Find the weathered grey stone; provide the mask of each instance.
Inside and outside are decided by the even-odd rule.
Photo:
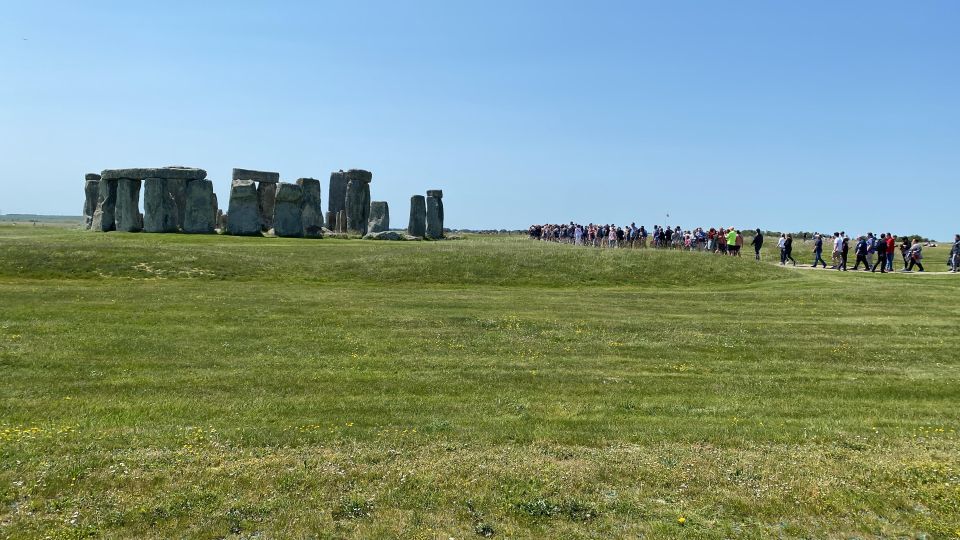
[[[348,182],[345,202],[346,218],[346,228],[348,233],[364,235],[367,231],[370,213],[370,190],[369,185],[372,179],[372,174],[368,171],[352,169],[346,172]]]
[[[219,207],[217,195],[213,191],[211,199],[212,213],[214,218],[215,229],[217,224],[217,219],[221,213]]]
[[[385,231],[390,228],[388,203],[385,201],[372,201],[370,204],[370,217],[368,227],[368,232],[377,233]]]
[[[425,236],[426,232],[426,206],[425,197],[421,195],[415,195],[411,197],[410,209],[410,213],[407,231],[409,235],[419,237]]]
[[[259,235],[261,231],[261,223],[258,205],[258,195],[256,183],[249,180],[234,180],[231,186],[231,192],[227,215],[227,232],[232,235]]]
[[[442,198],[435,196],[428,196],[426,199],[426,236],[430,238],[441,238],[443,235],[443,222],[444,216]],[[430,190],[435,193],[440,190]]]
[[[117,231],[130,232],[136,232],[142,230],[142,227],[139,216],[139,203],[141,184],[141,180],[126,179],[117,179],[117,195],[115,219],[115,228]]]
[[[171,167],[151,168],[111,169],[102,171],[102,179],[116,179],[125,178],[139,180],[144,180],[150,178],[179,179],[188,181],[204,179],[207,175],[206,171],[202,169],[176,166]]]
[[[346,233],[346,210],[341,210],[337,212],[336,221],[336,232],[341,233]]]
[[[325,226],[328,230],[332,231],[336,231],[336,213],[329,210],[326,214]]]
[[[182,229],[184,225],[187,201],[187,186],[189,182],[185,179],[179,178],[166,178],[166,184],[168,191],[175,201],[177,209],[176,216],[176,225],[178,229]]]
[[[97,203],[94,213],[90,229],[100,232],[115,231],[115,216],[117,192],[117,180],[103,180],[99,181]]]
[[[276,198],[277,184],[273,183],[260,182],[257,187],[258,203],[258,208],[262,230],[265,232],[270,230],[274,225],[273,221],[275,209],[274,208]]]
[[[345,204],[347,184],[346,172],[345,171],[331,172],[328,193],[328,212],[332,212],[335,217],[339,211],[345,209]],[[332,224],[328,226],[332,227]]]
[[[302,215],[303,193],[300,185],[288,183],[279,183],[277,187],[273,229],[276,236],[285,237],[303,237],[303,220]]]
[[[83,209],[84,225],[86,229],[90,229],[93,221],[93,217],[97,207],[99,191],[99,175],[95,175],[88,174],[84,186],[85,200]],[[94,175],[96,179],[88,178]]]
[[[393,231],[382,231],[380,232],[370,232],[363,236],[363,239],[372,240],[392,240],[394,241],[405,240],[405,236],[399,232]]]
[[[443,194],[442,190],[434,189],[436,190],[430,190],[426,191],[427,197],[432,197],[441,198],[442,200]]]
[[[217,209],[217,228],[222,231],[226,231],[227,225],[227,214],[223,213],[222,209]]]
[[[178,211],[176,200],[167,185],[167,179],[161,178],[146,178],[144,182],[144,231],[152,233],[169,233],[178,231],[177,219]]]
[[[233,168],[232,180],[251,180],[260,183],[271,183],[276,184],[280,181],[278,172],[259,171],[236,168]]]
[[[324,218],[321,201],[321,185],[319,180],[311,178],[299,178],[296,183],[300,186],[303,193],[302,216],[303,235],[310,237],[317,237],[322,236],[322,230],[324,226]]]
[[[85,181],[98,181],[101,179],[101,175],[96,173],[86,173],[85,176]]]
[[[215,232],[216,222],[216,208],[212,180],[198,180],[187,183],[186,192],[186,207],[183,227],[183,232],[197,234],[207,234]]]

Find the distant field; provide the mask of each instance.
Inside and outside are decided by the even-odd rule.
[[[400,243],[87,232],[0,224],[0,538],[172,537],[535,538],[960,538],[960,275],[878,275],[785,269],[772,264],[695,253],[581,249],[511,237],[472,236],[460,241]],[[926,250],[929,270],[945,270],[946,249]]]

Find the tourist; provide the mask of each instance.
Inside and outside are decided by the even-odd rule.
[[[957,273],[960,268],[960,234],[955,235],[955,240],[952,246],[950,260],[950,272]]]
[[[784,252],[785,260],[790,260],[795,267],[796,263],[792,256],[792,249],[793,239],[791,234],[787,234],[784,244]]]
[[[861,262],[865,265],[865,270],[869,270],[870,266],[867,260],[866,256],[868,248],[866,239],[862,236],[858,236],[857,239],[858,240],[854,248],[856,257],[855,265],[852,270],[858,270]]]
[[[915,265],[918,267],[920,272],[925,272],[921,260],[923,259],[922,250],[922,245],[918,236],[913,242],[908,253],[908,257],[910,261],[906,271],[912,271]]]
[[[842,242],[842,236],[840,232],[835,232],[833,239],[832,264],[831,268],[838,268],[840,259],[840,253]]]
[[[887,260],[886,264],[888,272],[893,272],[893,264],[894,256],[896,248],[896,242],[895,238],[891,233],[887,232],[886,237],[887,246],[886,255]]]
[[[849,247],[849,240],[844,233],[842,239],[840,251],[840,263],[837,270],[843,271],[847,271],[847,266]]]
[[[911,245],[912,245],[908,237],[904,236],[901,241],[900,248],[901,255],[903,262],[903,266],[902,270],[907,270],[908,261],[908,256]]]
[[[608,241],[608,247],[613,248],[617,247],[617,232],[615,226],[611,225],[609,226]]]
[[[877,261],[871,269],[871,273],[875,272],[878,266],[880,267],[882,273],[886,273],[886,265],[887,261],[886,254],[887,244],[885,234],[881,233],[879,240],[876,244]]]
[[[876,250],[876,239],[872,232],[868,232],[866,240],[867,246],[866,260],[868,263],[868,269],[873,267],[873,257]]]
[[[759,261],[761,260],[760,253],[763,243],[763,237],[760,228],[755,229],[755,235],[751,243],[754,248],[755,252],[755,260]]]
[[[823,240],[822,236],[817,232],[814,237],[814,246],[813,251],[815,258],[811,267],[816,268],[818,263],[822,263],[823,267],[824,268],[828,267],[822,257],[823,244]]]

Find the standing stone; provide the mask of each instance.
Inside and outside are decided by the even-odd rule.
[[[321,185],[319,180],[310,178],[301,178],[297,180],[297,185],[300,186],[303,194],[302,215],[302,226],[304,235],[310,237],[317,237],[321,236],[324,223],[324,217],[321,202]]]
[[[411,197],[409,221],[407,231],[409,235],[419,237],[425,236],[426,232],[426,206],[425,197],[421,195],[415,195]]]
[[[444,214],[442,200],[442,190],[428,190],[426,200],[426,236],[430,238],[441,238],[443,235],[443,226]]]
[[[328,193],[328,212],[333,212],[335,217],[340,211],[345,209],[345,204],[347,184],[347,174],[342,169],[339,172],[331,172]],[[333,222],[328,222],[328,227],[333,228]]]
[[[369,185],[372,179],[372,173],[362,170],[350,169],[346,174],[348,179],[345,203],[346,217],[346,228],[348,233],[362,235],[366,234],[370,215],[370,190]]]
[[[336,227],[337,213],[330,211],[326,212],[326,227],[332,231],[336,231]]]
[[[176,200],[167,185],[167,180],[163,178],[146,178],[144,182],[144,231],[152,233],[166,233],[178,231],[177,220],[178,211]]]
[[[92,230],[103,232],[111,231],[115,230],[115,217],[118,181],[114,179],[109,180],[105,179],[101,179],[98,186],[98,192],[97,205],[93,217],[91,225]]]
[[[258,204],[258,191],[255,183],[250,180],[236,180],[232,182],[230,198],[227,215],[227,232],[232,235],[259,235],[261,231],[261,222]]]
[[[186,206],[187,202],[187,196],[186,192],[188,180],[183,178],[173,178],[165,177],[167,189],[176,203],[177,208],[176,219],[176,224],[178,229],[182,229],[185,219]]]
[[[346,233],[346,210],[341,210],[337,213],[336,222],[336,232],[342,233]]]
[[[216,208],[214,200],[213,185],[211,180],[195,180],[187,183],[186,194],[186,204],[183,233],[208,234],[214,232],[216,225]]]
[[[275,183],[260,182],[257,187],[258,205],[258,209],[262,231],[266,232],[274,227],[274,219],[277,184]]]
[[[93,221],[93,216],[96,210],[98,200],[99,188],[99,183],[101,178],[100,174],[90,173],[85,175],[85,187],[84,185],[85,200],[83,209],[84,225],[86,229],[90,229]]]
[[[217,228],[222,231],[226,231],[227,225],[227,214],[223,213],[222,209],[217,209]]]
[[[303,191],[301,185],[288,183],[279,183],[277,187],[273,222],[274,235],[282,237],[303,237],[303,214],[302,210],[303,200]]]
[[[217,221],[216,221],[220,214],[221,213],[219,207],[217,195],[213,191],[211,200],[212,204],[212,211],[214,216],[215,224],[216,226]]]
[[[140,180],[122,178],[117,180],[117,194],[115,220],[115,228],[117,231],[130,232],[134,232],[142,230],[142,226],[140,221],[139,204],[141,185]]]
[[[370,204],[370,218],[368,228],[368,233],[377,233],[385,231],[389,229],[389,209],[387,201],[372,201]]]

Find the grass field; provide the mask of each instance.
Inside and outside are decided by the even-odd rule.
[[[53,227],[0,226],[0,538],[175,537],[352,538],[960,538],[960,277],[951,275],[877,275],[784,269],[771,264],[691,253],[579,249],[511,237],[404,243],[81,232]],[[945,250],[926,250],[930,270],[944,270]]]

